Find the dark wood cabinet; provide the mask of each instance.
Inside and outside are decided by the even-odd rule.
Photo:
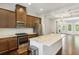
[[[7,10],[5,9],[1,9],[0,7],[0,28],[14,28],[15,26],[15,22],[16,24],[15,19],[15,13],[12,11]]]
[[[18,44],[17,39],[16,37],[12,37],[8,39],[9,49],[9,51],[16,49],[17,49],[18,45],[16,44]]]
[[[0,38],[0,54],[10,53],[9,52],[19,49],[18,48],[17,37],[10,37],[6,38]]]
[[[27,15],[26,7],[22,6],[17,4],[16,7],[15,12],[8,10],[0,8],[0,28],[16,28],[18,24],[22,27],[29,28],[33,28],[35,25],[35,23],[40,23],[41,25],[41,18],[39,17],[34,16],[30,15]]]
[[[26,27],[33,28],[35,25],[35,23],[41,24],[41,18],[29,15],[27,15],[26,26]]]
[[[8,23],[7,19],[8,21],[8,15],[9,17],[8,13],[9,15],[8,11],[1,9],[0,10],[0,28],[6,28],[8,25],[7,21]]]
[[[16,18],[17,24],[18,22],[24,24],[25,28],[26,26],[26,13],[27,15],[26,11],[26,7],[22,6],[17,4],[16,7],[16,11],[15,9],[16,13]]]
[[[32,23],[33,25],[33,19],[32,21],[33,17],[29,15],[27,15],[26,26],[26,27],[31,28],[33,27]]]
[[[27,7],[22,6],[17,4],[16,7],[16,11],[15,9],[16,13],[16,21],[18,21],[17,24],[20,23],[20,24],[24,24],[26,28],[32,28],[36,25],[34,24],[39,21],[39,24],[40,22],[39,18],[40,20],[40,18],[35,16],[27,15],[26,8]]]
[[[0,39],[0,54],[7,52],[8,52],[8,44],[6,39]]]
[[[9,18],[7,24],[8,22],[8,28],[15,28],[16,26],[15,14],[15,12],[11,12],[13,11],[9,12]]]

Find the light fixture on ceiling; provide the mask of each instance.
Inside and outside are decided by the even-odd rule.
[[[28,5],[31,5],[31,3],[28,3]]]
[[[41,8],[40,7],[40,11],[43,11],[45,9]]]

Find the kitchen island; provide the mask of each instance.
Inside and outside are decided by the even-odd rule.
[[[34,38],[30,38],[30,45],[33,46],[37,47],[38,49],[38,53],[36,54],[41,55],[53,55],[57,54],[57,52],[61,49],[62,45],[62,40],[63,36],[60,34],[49,34],[47,35],[39,36]]]

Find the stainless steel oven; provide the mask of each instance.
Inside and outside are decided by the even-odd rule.
[[[28,37],[29,36],[25,33],[17,33],[16,36],[17,34],[18,43],[19,45],[29,42]]]

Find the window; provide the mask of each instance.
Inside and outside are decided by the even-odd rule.
[[[70,23],[68,26],[68,31],[71,31],[72,29],[72,27]]]
[[[79,31],[79,24],[77,24],[76,27],[76,31]]]

